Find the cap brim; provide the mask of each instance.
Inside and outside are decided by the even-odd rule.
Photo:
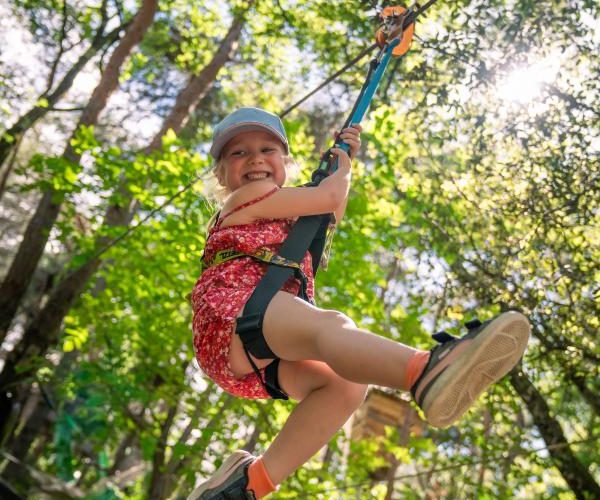
[[[218,138],[213,143],[210,150],[210,154],[216,159],[218,159],[224,146],[237,135],[244,132],[259,131],[264,131],[276,137],[281,141],[285,148],[285,153],[289,154],[289,148],[287,140],[279,131],[265,124],[257,122],[242,122],[232,126],[220,134]]]

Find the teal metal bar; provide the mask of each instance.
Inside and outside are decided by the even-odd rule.
[[[394,39],[386,46],[382,54],[380,54],[376,69],[371,76],[367,86],[356,104],[355,109],[348,123],[352,125],[360,124],[363,119],[374,96],[383,75],[391,59],[394,48],[400,43],[400,39]],[[333,171],[337,170],[337,165],[338,161],[336,157],[329,169],[329,163],[327,159],[322,160],[317,171]],[[333,147],[339,148],[348,153],[350,149],[349,145],[343,142],[336,142]]]

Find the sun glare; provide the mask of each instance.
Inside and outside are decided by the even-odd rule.
[[[525,103],[532,101],[540,95],[543,85],[550,83],[554,80],[558,71],[558,66],[549,62],[549,60],[545,60],[529,66],[515,68],[502,79],[498,84],[496,88],[496,95],[503,100]]]

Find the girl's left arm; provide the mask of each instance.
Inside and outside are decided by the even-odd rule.
[[[360,137],[360,133],[362,129],[361,125],[355,124],[348,128],[342,130],[339,136],[344,142],[350,146],[349,156],[351,160],[353,160],[360,148],[361,142]],[[334,212],[335,220],[336,225],[340,223],[344,215],[348,200],[348,194],[343,201]]]

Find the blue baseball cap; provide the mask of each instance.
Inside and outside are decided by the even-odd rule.
[[[252,107],[243,107],[231,113],[215,126],[213,133],[213,141],[210,149],[210,153],[217,161],[220,156],[223,147],[235,136],[240,133],[254,131],[264,131],[273,135],[283,143],[287,155],[289,152],[289,146],[285,130],[281,119],[276,115],[261,109]]]

